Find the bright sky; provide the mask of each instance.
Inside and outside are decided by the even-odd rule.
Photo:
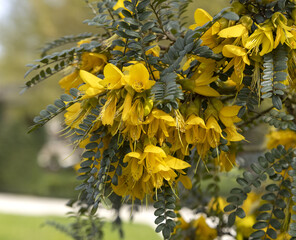
[[[0,0],[0,19],[2,19],[6,17],[7,17],[8,13],[9,15],[9,10],[11,6],[10,2],[11,4],[10,0]]]
[[[0,19],[2,23],[9,14],[11,6],[11,1],[9,0],[0,0]],[[3,56],[3,51],[4,51],[3,47],[0,41],[0,58],[2,54]]]

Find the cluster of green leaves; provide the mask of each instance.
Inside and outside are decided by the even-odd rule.
[[[102,227],[103,229],[104,222],[102,219],[95,216],[82,214],[81,215],[77,215],[71,214],[71,217],[74,217],[75,221],[67,225],[61,224],[55,221],[47,221],[46,224],[53,227],[63,233],[75,240],[90,240],[97,239],[95,240],[103,239],[104,233]]]
[[[228,219],[228,225],[230,226],[234,225],[236,217],[244,218],[246,215],[244,210],[240,207],[247,198],[253,187],[257,189],[267,180],[267,174],[271,182],[265,187],[265,191],[261,198],[264,201],[258,210],[259,214],[257,215],[256,222],[253,226],[254,231],[251,235],[251,239],[266,239],[267,236],[275,240],[277,236],[276,230],[280,230],[284,231],[285,226],[282,220],[286,218],[286,211],[289,212],[289,204],[291,196],[290,192],[292,187],[291,182],[288,176],[289,167],[295,163],[295,151],[291,149],[286,150],[281,144],[279,146],[266,153],[258,158],[257,162],[252,164],[251,167],[252,171],[245,171],[242,177],[237,178],[237,183],[242,187],[236,187],[231,190],[231,194],[227,199],[228,204],[223,211],[230,212]]]
[[[288,56],[288,51],[285,46],[280,44],[273,52],[264,55],[263,60],[264,58],[264,63],[263,80],[261,83],[261,92],[262,94],[261,99],[272,98],[272,102],[275,108],[279,110],[282,108],[282,101],[281,97],[284,95],[284,91],[286,87],[282,82],[287,79],[287,72],[286,72],[288,65],[287,66]]]
[[[292,121],[294,120],[294,116],[286,113],[287,112],[281,112],[274,109],[271,110],[271,111],[263,116],[262,115],[262,119],[266,124],[267,122],[270,126],[274,126],[276,128],[283,129],[281,130],[290,129],[296,132],[296,124]]]
[[[85,32],[87,33],[83,33],[76,35],[72,35],[64,36],[60,38],[46,44],[45,45],[41,50],[41,57],[43,57],[47,55],[48,51],[49,51],[55,48],[60,47],[66,44],[73,43],[75,43],[79,41],[93,36],[93,34],[91,33],[89,33]]]
[[[252,86],[254,72],[254,68],[251,66],[246,66],[242,83],[243,83],[243,88],[238,92],[236,105],[237,104],[238,106],[242,106],[238,114],[238,117],[242,117],[247,111],[247,110],[252,111],[254,111],[256,107],[257,107],[259,102],[258,99],[259,99],[257,86]]]
[[[34,125],[30,127],[29,132],[31,132],[41,127],[50,120],[55,117],[59,114],[66,110],[66,109],[74,104],[79,101],[79,94],[77,89],[73,88],[69,91],[71,95],[67,94],[62,94],[59,99],[56,99],[53,104],[48,105],[46,108],[40,111],[39,116],[36,116],[33,120],[35,124]]]
[[[155,194],[153,198],[155,202],[153,206],[157,210],[155,210],[154,214],[157,218],[155,219],[155,223],[157,226],[155,230],[157,233],[162,232],[164,239],[170,239],[171,233],[175,231],[174,230],[176,223],[173,218],[176,218],[176,213],[173,211],[177,208],[175,204],[176,200],[175,194],[171,187],[169,184],[165,184],[160,191]]]
[[[294,157],[292,162],[291,165],[292,170],[288,171],[289,176],[292,178],[291,189],[292,198],[293,204],[292,209],[293,211],[291,215],[291,224],[290,222],[288,233],[293,237],[290,239],[294,240],[296,237],[296,213],[295,215],[296,209],[296,158]]]

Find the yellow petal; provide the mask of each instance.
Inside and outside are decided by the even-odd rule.
[[[226,117],[230,117],[237,116],[238,113],[241,108],[241,106],[233,105],[235,106],[227,106],[223,107],[220,111],[220,115],[221,114]]]
[[[209,13],[202,9],[201,8],[197,8],[194,14],[194,16],[195,22],[197,26],[202,26],[213,19]]]
[[[123,77],[124,76],[120,69],[118,68],[114,65],[110,63],[106,65],[104,69],[104,74],[105,78],[103,81],[103,82],[109,90],[110,89],[117,89],[121,88],[124,84]]]
[[[186,122],[187,125],[200,125],[204,128],[206,128],[205,123],[203,119],[194,115],[191,115],[187,121]]]
[[[192,188],[192,184],[191,179],[187,176],[181,174],[178,179],[179,181],[180,179],[180,181],[186,189],[190,189]]]
[[[232,58],[236,56],[245,56],[247,54],[246,50],[238,46],[232,45],[225,45],[222,50],[222,52],[225,57]]]
[[[99,83],[103,80],[90,73],[84,70],[80,70],[80,76],[83,81],[91,86],[91,87],[96,88],[103,88],[103,86]]]
[[[152,114],[155,118],[163,120],[174,124],[175,122],[173,117],[166,113],[161,110],[157,109],[154,109],[152,112]]]
[[[123,161],[126,162],[128,161],[128,157],[131,158],[135,158],[140,159],[141,158],[141,154],[138,152],[131,152],[127,154],[126,154]]]
[[[208,86],[199,86],[194,88],[194,92],[198,93],[199,94],[204,96],[215,97],[219,97],[220,95],[217,91],[212,88]]]
[[[247,30],[245,26],[241,24],[237,24],[239,25],[235,25],[231,27],[226,28],[220,31],[218,35],[223,38],[237,38],[242,36]]]
[[[191,167],[191,165],[184,161],[174,157],[170,156],[168,156],[166,163],[170,168],[178,170],[180,169],[184,169],[190,167]]]
[[[162,158],[166,157],[166,154],[163,149],[160,149],[162,148],[149,144],[151,145],[147,145],[144,150],[145,153],[153,153],[158,154],[162,157],[164,157]]]

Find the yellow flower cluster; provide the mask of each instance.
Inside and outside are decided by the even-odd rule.
[[[287,149],[290,148],[295,148],[296,146],[296,132],[291,130],[280,130],[276,131],[271,131],[267,136],[267,148],[271,149],[276,147],[281,144],[282,145]]]
[[[243,4],[236,1],[232,5],[234,13],[236,11],[239,15],[243,15],[238,22],[230,21],[223,19],[217,22],[209,29],[205,33],[201,38],[203,42],[202,44],[211,48],[216,53],[222,53],[224,57],[231,60],[220,62],[216,62],[216,68],[222,67],[224,72],[226,72],[233,67],[235,67],[230,79],[237,85],[238,89],[242,83],[243,73],[246,65],[254,65],[251,61],[262,63],[262,58],[260,58],[279,46],[279,44],[287,45],[291,49],[296,49],[296,28],[295,21],[289,21],[283,13],[275,12],[272,17],[259,24],[253,22],[251,15],[246,14],[248,11]],[[213,19],[207,12],[202,9],[197,9],[195,12],[195,24],[191,25],[189,29],[194,29],[202,26]],[[212,90],[204,91],[202,87],[198,91],[202,91],[202,95],[211,96],[217,96],[217,93]],[[290,75],[295,75],[294,70],[290,68]],[[206,78],[208,79],[207,85],[215,79]],[[214,68],[208,71],[208,74],[215,72]],[[295,16],[296,12],[294,9],[291,16]],[[194,57],[188,60],[189,62],[193,60]],[[292,62],[295,64],[293,59]]]
[[[204,216],[200,216],[200,217],[196,219],[189,222],[186,222],[182,217],[178,218],[178,219],[181,224],[176,226],[176,231],[178,231],[178,229],[182,229],[182,239],[187,240],[212,240],[216,239],[217,235],[217,230],[214,228],[212,228],[208,225]]]
[[[75,70],[60,81],[60,85],[67,93],[72,88],[78,88],[80,96],[80,100],[69,108],[65,114],[65,122],[71,129],[79,129],[80,124],[98,103],[102,104],[99,115],[83,140],[79,143],[82,148],[90,142],[91,133],[103,125],[108,133],[104,139],[98,140],[108,144],[112,136],[119,134],[124,140],[129,142],[130,152],[125,155],[124,161],[127,165],[118,178],[118,184],[111,184],[114,192],[121,196],[143,199],[146,194],[151,194],[156,189],[160,188],[165,181],[171,185],[180,180],[186,188],[191,188],[191,183],[184,170],[190,167],[190,163],[183,160],[195,150],[203,162],[212,161],[219,167],[220,171],[229,171],[235,164],[235,151],[231,150],[233,143],[244,140],[236,125],[241,120],[237,116],[241,107],[223,100],[223,88],[241,89],[243,74],[246,65],[254,64],[263,55],[273,50],[277,45],[286,43],[291,49],[294,45],[293,26],[279,13],[273,15],[271,19],[257,26],[256,30],[251,30],[252,20],[248,15],[244,15],[236,24],[232,21],[221,19],[213,24],[201,37],[202,44],[212,49],[214,53],[221,53],[225,57],[219,61],[194,55],[187,55],[187,59],[182,66],[182,74],[178,75],[178,79],[185,97],[185,101],[178,101],[179,109],[174,109],[169,113],[165,112],[157,107],[151,94],[151,89],[160,79],[160,73],[151,65],[144,61],[129,61],[123,66],[117,66],[109,62],[112,55],[100,53],[84,53],[73,66]],[[202,26],[213,19],[207,12],[198,8],[195,12],[195,24],[191,25],[190,30]],[[159,57],[162,53],[157,41],[144,54]],[[233,68],[232,74],[225,83],[219,79],[219,73],[225,73]],[[244,11],[241,5],[236,2],[232,5],[234,11]],[[119,0],[114,9],[123,8],[123,2]],[[89,43],[92,39],[84,39],[77,44]],[[229,150],[223,151],[219,148],[222,143]],[[116,46],[114,50],[123,51],[122,47]],[[276,40],[272,39],[276,30]],[[216,151],[216,156],[210,153]],[[112,36],[109,41],[116,39]],[[127,38],[121,41],[128,42]]]

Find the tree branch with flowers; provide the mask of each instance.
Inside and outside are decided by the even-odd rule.
[[[71,68],[71,73],[63,77],[58,83],[65,92],[54,103],[47,106],[35,119],[31,131],[38,128],[63,111],[66,136],[71,137],[74,146],[84,149],[77,177],[82,183],[76,188],[81,192],[75,202],[80,207],[79,214],[89,214],[94,219],[100,205],[108,204],[119,211],[121,205],[125,203],[153,204],[155,211],[156,232],[161,232],[165,239],[213,239],[227,235],[237,239],[294,239],[296,235],[295,197],[296,193],[296,123],[295,119],[296,11],[296,2],[292,0],[233,0],[230,6],[213,17],[199,7],[194,14],[195,23],[186,28],[184,24],[184,13],[190,1],[180,0],[133,0],[125,1],[102,0],[97,2],[86,1],[96,16],[84,22],[107,31],[62,38],[45,46],[42,58],[32,65],[26,75],[31,76],[26,83],[27,89],[65,69]],[[271,125],[268,135],[268,151],[250,164],[237,179],[238,186],[233,188],[226,198],[222,197],[219,186],[221,172],[228,172],[237,166],[236,155],[244,151],[245,133],[260,123]],[[187,223],[179,212],[185,205],[200,217]],[[47,55],[54,48],[69,42],[77,42],[75,47]],[[90,231],[87,239],[100,239],[102,235]],[[216,227],[210,227],[205,219],[216,219]],[[206,179],[210,182],[206,190],[200,186]]]

